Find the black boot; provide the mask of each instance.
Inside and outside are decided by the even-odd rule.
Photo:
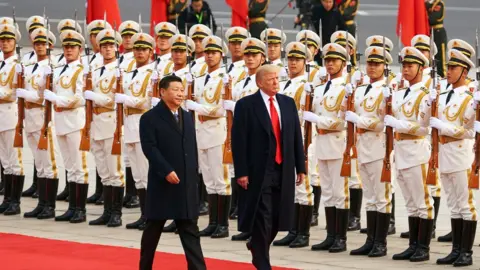
[[[218,195],[218,219],[217,221],[218,225],[216,229],[211,236],[213,238],[225,238],[229,236],[229,213],[231,200],[231,196],[229,195]]]
[[[367,228],[361,228],[359,232],[362,234],[366,234],[367,232]]]
[[[206,187],[204,183],[202,174],[199,175],[200,180],[200,184],[198,186],[199,196],[200,200],[199,207],[199,214],[200,216],[205,215],[207,215],[209,210],[208,201],[207,203],[209,194],[207,194]]]
[[[406,250],[401,253],[397,254],[394,254],[392,258],[394,260],[409,260],[412,255],[414,254],[417,247],[417,245],[419,229],[420,218],[418,217],[408,217],[409,228],[410,234],[409,242],[409,246]]]
[[[9,205],[8,209],[5,210],[4,215],[15,215],[20,214],[21,210],[20,205],[22,191],[23,189],[25,176],[21,176],[13,175],[12,178],[12,190],[11,201]]]
[[[68,184],[67,182],[69,197],[68,195],[69,204],[68,208],[66,212],[60,216],[55,216],[55,221],[70,221],[70,220],[73,216],[75,212],[77,200],[76,202],[76,194],[77,184],[73,182],[69,182]]]
[[[392,198],[391,202],[392,206],[392,210],[391,212],[389,226],[388,231],[388,235],[391,235],[396,233],[395,220],[395,193],[392,193]]]
[[[0,195],[4,195],[5,191],[5,183],[3,171],[3,168],[0,163]]]
[[[232,178],[231,181],[232,189],[232,193],[231,204],[229,212],[229,219],[234,220],[236,220],[238,217],[237,200],[238,200],[237,196],[238,190],[238,183],[236,183],[235,178]]]
[[[452,265],[456,267],[467,266],[472,265],[473,263],[472,255],[473,253],[472,249],[476,233],[477,221],[467,220],[463,220],[463,225],[461,241],[460,255],[457,260]]]
[[[11,175],[3,175],[4,183],[4,195],[2,204],[0,206],[0,214],[5,212],[8,208],[10,204],[11,200],[12,192],[12,182],[13,176]]]
[[[23,192],[21,193],[22,197],[31,197],[37,192],[38,184],[38,180],[37,171],[35,165],[32,167],[34,168],[32,185],[26,190]]]
[[[46,179],[44,178],[41,178],[37,179],[37,187],[39,195],[38,202],[37,206],[31,211],[29,212],[25,212],[24,215],[25,218],[34,218],[38,216],[43,210],[46,204],[46,196],[47,198],[46,189]],[[23,192],[22,195],[23,197]]]
[[[55,217],[56,199],[58,189],[59,179],[45,179],[46,193],[46,202],[45,206],[40,214],[38,214],[37,219],[48,219],[53,218]]]
[[[297,202],[295,205],[294,212],[294,222],[293,227],[288,233],[286,236],[279,240],[273,241],[273,246],[289,246],[295,239],[297,235],[298,226],[299,220],[299,212],[300,206]]]
[[[218,224],[217,222],[218,218],[218,195],[216,194],[209,194],[208,197],[209,218],[209,222],[207,227],[201,231],[199,233],[200,236],[211,236],[214,232],[215,231]]]
[[[448,232],[450,233],[445,234],[447,235],[439,236],[437,239],[438,242],[452,242],[453,237],[452,236],[452,232]]]
[[[127,189],[126,194],[130,196],[130,197],[127,203],[125,199],[124,200],[124,206],[129,209],[138,208],[140,207],[140,203],[139,198],[137,195],[137,190],[135,186],[135,182],[133,176],[132,171],[130,167],[127,167],[126,169]]]
[[[446,257],[437,259],[436,263],[440,265],[453,264],[460,256],[461,244],[462,240],[463,220],[463,219],[459,218],[461,219],[451,219],[452,237],[452,249],[450,253]]]
[[[236,235],[233,235],[231,238],[232,241],[246,241],[250,238],[251,234],[252,233],[242,232]]]
[[[132,196],[136,196],[136,194],[132,192],[132,185],[134,185],[133,175],[132,174],[131,167],[126,167],[125,170],[125,195],[123,201],[123,206],[125,207],[127,203],[131,201]]]
[[[95,191],[93,195],[89,197],[88,198],[86,201],[87,204],[96,204],[97,200],[98,200],[103,196],[101,196],[103,192],[103,186],[101,180],[101,179],[98,174],[98,170],[96,170],[96,176]]]
[[[69,186],[68,177],[68,173],[69,172],[65,171],[65,185],[64,189],[61,193],[56,196],[56,200],[62,201],[67,200],[67,199],[69,196]]]
[[[112,213],[113,191],[112,192],[113,187],[111,186],[104,186],[103,190],[104,202],[104,209],[102,215],[98,218],[89,222],[89,225],[106,225],[110,219]]]
[[[165,226],[164,227],[162,231],[163,232],[169,233],[173,233],[177,231],[177,227],[176,226],[175,221],[172,221],[169,225]]]
[[[410,257],[410,261],[413,262],[418,262],[425,261],[429,260],[429,255],[430,245],[433,228],[434,220],[432,219],[420,219],[419,231],[418,240],[418,244],[415,253]]]
[[[322,242],[311,247],[312,250],[329,250],[332,245],[333,245],[335,241],[335,237],[336,215],[336,208],[334,207],[325,207],[325,215],[327,227],[327,234],[326,239]]]
[[[313,210],[313,206],[304,205],[300,205],[299,208],[297,235],[295,239],[290,243],[289,247],[292,248],[298,248],[305,247],[309,245],[310,230],[310,225],[312,218]]]
[[[432,238],[435,239],[436,235],[436,224],[439,211],[440,205],[440,201],[441,197],[433,197],[434,205],[434,221],[432,234]]]
[[[376,211],[367,211],[367,237],[366,241],[363,246],[350,252],[350,255],[368,255],[371,251],[373,249],[375,238],[377,222],[377,218],[378,212]]]
[[[400,237],[406,239],[410,238],[409,237],[409,231],[405,231],[405,232],[400,233]]]
[[[136,221],[132,223],[127,224],[126,227],[128,229],[142,229],[144,228],[146,223],[145,212],[146,191],[146,190],[147,189],[137,189],[137,193],[140,200],[140,204],[141,214],[140,218]]]
[[[77,184],[76,195],[76,199],[77,201],[74,216],[70,219],[70,223],[81,223],[86,221],[86,201],[88,193],[88,184]]]
[[[347,236],[348,223],[349,213],[349,209],[336,209],[336,233],[335,240],[334,244],[330,247],[329,252],[332,253],[336,253],[346,251],[347,245],[346,246]]]
[[[372,249],[368,255],[368,257],[379,257],[386,256],[387,254],[387,243],[386,239],[388,234],[388,230],[390,219],[390,214],[384,213],[380,213],[380,211],[377,215],[377,219],[374,244]]]
[[[349,214],[348,231],[353,231],[360,230],[361,228],[360,217],[361,219],[361,210],[363,194],[363,190],[361,189],[356,189],[350,188],[350,209]]]
[[[313,190],[314,198],[314,202],[312,218],[311,223],[311,227],[316,226],[318,226],[318,222],[319,210],[321,195],[321,187],[319,186],[312,186]]]
[[[107,227],[120,227],[122,224],[122,208],[124,192],[124,187],[113,187],[112,190],[112,197],[111,216],[107,224]],[[103,198],[106,200],[106,197]]]

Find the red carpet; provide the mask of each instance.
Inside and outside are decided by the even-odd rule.
[[[21,235],[0,233],[0,247],[1,269],[18,270],[53,270],[62,269],[74,270],[97,269],[131,270],[138,269],[139,253],[138,249],[119,247],[91,244],[87,244],[33,237]],[[157,252],[155,259],[154,269],[170,270],[183,270],[188,268],[183,254],[174,254],[162,252]],[[235,262],[223,260],[206,258],[207,269],[232,270],[255,269],[251,264]],[[287,270],[287,268],[274,267],[273,269],[280,270]]]

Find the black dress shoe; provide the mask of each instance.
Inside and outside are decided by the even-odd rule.
[[[242,232],[239,234],[233,235],[231,238],[232,241],[246,241],[250,238],[251,234],[252,233]]]
[[[140,204],[138,196],[131,196],[130,200],[125,204],[125,207],[128,209],[139,208],[140,206]]]
[[[279,240],[273,241],[273,246],[289,246],[295,239],[297,235],[295,231],[289,231],[287,235],[286,236]]]
[[[171,223],[163,228],[163,232],[170,233],[174,233],[177,229],[175,222],[176,221],[172,221]]]
[[[406,239],[410,238],[409,237],[409,231],[404,232],[400,233],[400,237]]]

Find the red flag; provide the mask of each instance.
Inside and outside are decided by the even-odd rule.
[[[119,6],[117,0],[87,0],[87,21],[88,23],[94,20],[98,19],[103,20],[104,18],[104,13],[106,12],[107,21],[113,26],[115,22],[118,28],[122,21],[121,19]]]
[[[150,33],[153,37],[154,35],[154,30],[155,24],[159,24],[158,23],[167,21],[167,9],[169,1],[170,0],[151,0],[151,12],[150,29]]]
[[[246,28],[247,24],[248,10],[248,5],[247,0],[226,0],[226,3],[231,7],[232,11],[231,27],[232,26],[238,26]]]
[[[400,28],[401,26],[401,39],[402,43],[406,46],[410,46],[411,40],[415,35],[422,34],[429,35],[429,29],[428,16],[424,1],[412,0],[399,0],[399,5],[397,23],[397,36],[400,36]]]

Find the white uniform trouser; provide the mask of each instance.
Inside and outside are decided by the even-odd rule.
[[[60,155],[59,148],[56,136],[54,134],[54,130],[51,126],[48,129],[48,134],[47,138],[48,142],[48,146],[47,150],[42,150],[38,149],[38,145],[39,139],[41,135],[41,131],[30,132],[26,134],[28,143],[33,155],[38,178],[57,179],[59,178],[58,172]]]
[[[103,185],[105,186],[124,187],[124,177],[122,159],[121,155],[112,155],[111,152],[113,141],[113,137],[103,140],[92,140],[91,147],[91,151],[94,156],[97,169]]]
[[[12,130],[8,130],[0,132],[0,160],[1,164],[4,169],[4,174],[7,175],[18,175],[16,176],[24,175],[23,158],[23,148],[13,148],[15,132],[13,128]]]
[[[352,159],[351,162],[352,166],[351,167],[351,177],[349,177],[348,186],[352,189],[362,189],[362,180],[361,176],[359,172],[359,164],[357,159]]]
[[[397,169],[396,171],[398,184],[402,192],[406,205],[408,216],[413,217],[419,217],[423,219],[433,219],[434,217],[433,200],[429,188],[426,183],[427,171],[428,163],[405,169]]]
[[[302,205],[312,206],[314,201],[314,197],[312,185],[314,185],[313,182],[317,182],[315,186],[319,186],[319,182],[318,178],[319,178],[317,170],[317,163],[315,157],[315,151],[314,153],[315,146],[313,143],[309,145],[308,152],[308,174],[307,176],[301,185],[295,185],[295,203]]]
[[[440,177],[447,197],[447,204],[450,210],[452,219],[477,220],[476,204],[473,190],[468,188],[468,184],[470,175],[470,168],[468,171],[466,170],[450,173],[441,173]]]
[[[123,144],[122,146],[125,150],[123,151],[122,152],[123,157],[124,165],[125,168],[130,167],[130,164],[128,154],[126,150],[127,147],[127,144]]]
[[[312,139],[312,143],[310,145],[308,149],[308,172],[311,186],[319,187],[321,186],[318,165],[318,160],[316,157],[315,148],[316,150],[316,139]]]
[[[343,160],[341,159],[335,159],[333,160],[320,160],[318,161],[320,177],[322,180],[322,196],[321,198],[325,207],[335,207],[339,209],[349,209],[349,198],[348,177],[340,177],[341,168]]]
[[[87,151],[80,151],[79,147],[81,139],[81,130],[62,135],[57,135],[57,138],[61,154],[63,158],[65,168],[67,172],[68,181],[79,184],[87,184],[89,175],[88,171],[87,162]]]
[[[363,182],[363,196],[365,197],[366,201],[365,207],[366,211],[375,211],[383,213],[391,213],[392,204],[391,203],[392,194],[391,187],[391,183],[381,183],[381,176],[383,165],[383,160],[371,161],[373,162],[359,164],[359,173]]]
[[[199,164],[202,174],[205,186],[208,194],[231,195],[231,178],[229,174],[229,170],[228,165],[222,163],[223,159],[223,145],[219,145],[211,148],[205,149],[199,149]]]
[[[136,189],[146,189],[148,180],[148,172],[149,166],[148,161],[143,152],[140,141],[135,143],[130,143],[126,144],[125,151],[128,156],[129,161],[135,183]]]

